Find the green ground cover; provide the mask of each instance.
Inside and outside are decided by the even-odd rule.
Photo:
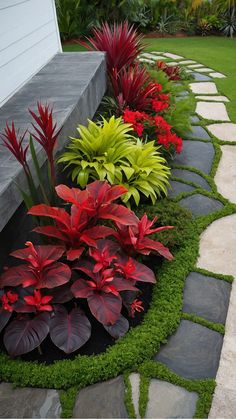
[[[230,118],[234,122],[236,122],[236,39],[231,39],[220,37],[190,37],[186,38],[167,38],[161,39],[147,38],[146,41],[148,51],[158,50],[171,52],[182,55],[188,59],[192,59],[196,61],[212,68],[217,71],[224,73],[227,77],[224,79],[215,79],[216,84],[220,93],[227,96],[230,100],[230,102],[226,104]],[[64,51],[81,51],[86,50],[78,45],[71,45],[67,44],[63,48]]]

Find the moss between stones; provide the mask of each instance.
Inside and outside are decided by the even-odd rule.
[[[223,335],[224,335],[225,331],[225,328],[223,324],[217,323],[212,322],[205,319],[194,314],[186,313],[182,313],[182,319],[188,320],[199,324],[217,332],[218,332]]]
[[[213,393],[215,388],[215,384],[214,380],[210,379],[200,380],[188,380],[178,376],[170,370],[165,366],[160,363],[152,361],[146,361],[140,366],[138,370],[141,375],[141,382],[150,381],[150,379],[154,378],[172,383],[172,384],[180,386],[191,392],[198,392],[199,398],[197,404],[197,408],[195,414],[195,418],[206,418],[209,412],[211,405]],[[144,384],[140,389],[140,413],[142,417],[144,417],[146,410],[148,398],[147,393],[146,385]]]
[[[159,349],[161,343],[165,343],[170,335],[175,331],[179,324],[182,316],[182,308],[183,290],[186,276],[192,271],[196,269],[195,265],[197,260],[200,235],[210,223],[217,219],[236,212],[236,205],[231,204],[217,192],[213,179],[216,172],[221,155],[220,142],[211,135],[215,150],[215,156],[210,175],[206,175],[193,167],[181,166],[176,167],[191,170],[205,178],[212,188],[211,194],[199,188],[194,193],[198,191],[207,196],[220,200],[224,205],[223,209],[215,213],[200,217],[193,221],[186,219],[187,231],[183,227],[182,234],[175,236],[174,249],[175,260],[170,263],[165,261],[158,273],[158,281],[153,291],[152,304],[141,325],[132,330],[104,353],[96,356],[78,356],[73,360],[58,361],[51,365],[44,365],[33,362],[26,362],[19,359],[14,360],[5,355],[0,353],[0,380],[9,381],[19,386],[26,386],[61,389],[68,389],[60,394],[62,406],[62,417],[71,417],[76,392],[85,386],[114,377],[131,369],[135,371],[138,367],[143,376],[141,388],[140,409],[143,415],[147,400],[147,383],[150,377],[156,377],[184,387],[191,391],[198,391],[200,397],[197,406],[196,417],[202,418],[206,416],[210,408],[213,390],[215,385],[214,380],[190,381],[184,379],[171,372],[165,366],[149,360]],[[168,204],[170,209],[175,205],[175,212],[182,214],[182,210],[174,201],[166,200],[161,202],[155,207],[148,207],[148,216],[157,215],[164,221],[168,220]],[[175,224],[175,219],[169,219],[169,224]],[[231,281],[231,277],[225,277],[221,279]],[[190,320],[199,321],[196,316]],[[166,237],[165,241],[170,242],[170,237]],[[132,389],[128,389],[129,396]],[[215,274],[206,272],[212,276]]]

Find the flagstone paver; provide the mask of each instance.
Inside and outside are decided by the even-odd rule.
[[[210,73],[210,76],[214,78],[223,78],[227,77],[223,74],[218,72],[214,72]]]
[[[223,339],[222,335],[199,324],[186,320],[182,320],[177,330],[169,339],[167,344],[163,346],[157,355],[155,356],[155,360],[163,363],[166,365],[177,374],[185,378],[193,379],[215,378],[218,367]]]
[[[182,59],[185,58],[181,56],[176,54],[170,53],[164,53],[163,55],[169,58],[176,60]]]
[[[217,103],[201,101],[202,102],[197,102],[196,111],[197,114],[206,119],[220,121],[228,121],[230,120],[225,106],[223,103]]]
[[[124,402],[124,393],[125,395],[124,381],[122,376],[118,377],[108,381],[95,384],[80,390],[77,396],[75,406],[73,412],[73,418],[103,418],[101,419],[110,418],[128,418],[128,417]]]
[[[184,134],[184,138],[188,139],[197,138],[195,139],[209,140],[210,142],[211,138],[207,132],[203,127],[196,125],[191,127],[191,131],[188,131]]]
[[[169,67],[170,66],[174,66],[179,65],[179,63],[175,61],[172,61],[167,63]]]
[[[199,67],[197,71],[201,73],[208,73],[214,71],[212,69],[205,67],[201,67],[200,69]]]
[[[186,279],[185,287],[184,291],[183,312],[194,314],[216,323],[225,323],[227,314],[231,289],[231,284],[223,280],[216,279],[216,278],[203,275],[197,272],[191,272]]]
[[[197,62],[193,60],[182,60],[184,61],[180,61],[179,64],[182,65],[193,64]]]
[[[236,143],[236,124],[232,123],[221,123],[219,124],[212,124],[207,126],[207,129],[216,137],[221,140],[226,141],[235,141]]]
[[[184,180],[182,181],[192,182],[197,186],[195,187],[200,187],[208,191],[212,190],[211,189],[210,185],[208,183],[203,177],[196,173],[189,170],[179,169],[172,169],[171,173],[172,177],[174,177]]]
[[[137,419],[141,418],[140,417],[139,412],[139,406],[140,388],[140,374],[135,373],[131,373],[129,376],[130,384],[131,382],[132,394],[132,401]]]
[[[196,141],[190,140],[185,140],[183,143],[183,149],[181,154],[176,156],[174,163],[176,165],[180,165],[193,167],[207,174],[210,173],[214,157],[214,149],[213,145],[209,142]]]
[[[215,83],[211,82],[201,82],[197,83],[190,83],[190,89],[191,89],[193,93],[200,94],[214,94],[218,93]]]
[[[188,65],[187,67],[192,69],[204,67],[204,65],[202,64],[190,64],[192,65]]]
[[[147,405],[147,409],[146,413],[145,418],[149,419],[160,418],[192,418],[194,415],[198,398],[198,394],[195,392],[190,392],[179,386],[174,385],[167,382],[155,379],[152,379],[150,383],[149,392],[149,400]]]
[[[194,191],[195,188],[192,186],[188,185],[188,184],[176,181],[170,181],[170,187],[168,190],[168,196],[171,198],[175,197],[182,193],[186,193]]]
[[[196,123],[200,121],[200,118],[196,115],[194,115],[190,117],[190,119],[192,123]]]
[[[214,179],[218,190],[224,197],[228,199],[232,202],[236,204],[236,147],[229,145],[221,146],[222,155],[217,170],[216,174]]]
[[[12,385],[7,383],[0,383],[0,418],[43,418],[41,419],[50,418],[60,418],[61,408],[58,391],[50,389],[28,388],[17,388],[13,389]]]
[[[212,80],[211,77],[208,76],[204,74],[202,74],[198,72],[194,72],[196,71],[192,72],[192,75],[195,80],[200,82],[204,82]]]
[[[179,205],[190,210],[194,217],[196,217],[202,215],[206,215],[219,210],[223,208],[223,204],[219,201],[201,194],[195,194],[188,197],[184,198],[179,201]]]
[[[225,96],[216,96],[208,95],[210,96],[204,95],[199,96],[201,95],[197,96],[196,95],[196,99],[205,100],[203,101],[208,101],[225,102],[229,102],[229,99]]]

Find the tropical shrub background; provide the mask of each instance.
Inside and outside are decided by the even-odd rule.
[[[94,26],[99,26],[105,21],[110,22],[127,20],[136,26],[143,32],[156,32],[163,36],[176,34],[178,32],[182,32],[188,35],[200,34],[198,35],[220,34],[231,37],[236,33],[236,0],[112,0],[108,2],[103,0],[91,0],[88,2],[84,0],[56,0],[59,24],[62,40],[74,38],[80,38],[89,34]]]
[[[108,91],[95,121],[88,121],[88,126],[78,126],[78,138],[72,138],[67,151],[56,159],[57,140],[60,132],[53,118],[53,111],[49,104],[38,103],[36,112],[29,110],[32,120],[32,128],[21,135],[14,123],[8,124],[0,135],[3,144],[22,166],[28,183],[28,192],[21,190],[29,215],[34,217],[35,225],[34,232],[42,238],[34,243],[27,241],[24,248],[12,252],[11,256],[17,261],[6,267],[0,277],[0,330],[6,350],[12,356],[17,356],[33,351],[49,336],[54,345],[67,354],[78,350],[89,340],[92,332],[88,312],[100,323],[113,338],[119,338],[129,330],[128,318],[144,310],[140,283],[156,283],[154,271],[148,266],[149,257],[153,254],[171,261],[173,257],[169,249],[157,237],[173,227],[163,223],[157,224],[157,218],[148,219],[149,208],[168,193],[170,170],[167,161],[182,151],[181,131],[189,129],[189,118],[191,107],[186,100],[176,101],[179,90],[174,83],[185,77],[177,66],[172,70],[158,61],[153,68],[139,63],[137,57],[143,49],[142,38],[126,20],[124,23],[103,24],[92,31],[93,37],[89,39],[89,48],[107,51],[109,83]],[[34,141],[40,144],[46,155],[48,168],[46,180],[42,174],[35,150]],[[71,179],[70,186],[57,183],[57,172],[63,166]],[[146,212],[139,217],[133,212],[141,204],[145,204]],[[29,151],[32,157],[37,183],[28,162]],[[87,311],[83,311],[84,303]]]

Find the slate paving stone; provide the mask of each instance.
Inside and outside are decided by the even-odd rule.
[[[182,193],[186,193],[194,191],[195,188],[193,186],[180,182],[171,180],[169,183],[170,183],[171,188],[168,189],[168,196],[171,198],[173,198],[177,196]]]
[[[191,127],[191,131],[189,131],[184,134],[184,138],[188,139],[197,138],[195,139],[209,140],[210,142],[211,138],[207,132],[203,127],[196,125]]]
[[[208,81],[212,80],[211,77],[206,76],[208,75],[197,73],[198,72],[193,72],[191,73],[193,77],[196,81]]]
[[[197,114],[201,116],[201,117],[209,120],[220,121],[230,121],[225,104],[223,103],[204,101],[200,101],[198,102],[197,103],[196,110],[195,110]]]
[[[200,121],[200,119],[197,115],[193,115],[190,117],[190,121],[193,123],[196,123]]]
[[[194,195],[184,198],[179,201],[179,205],[190,210],[193,216],[195,217],[203,215],[206,215],[219,210],[223,208],[223,204],[219,201],[212,198],[210,198],[201,194],[194,194]]]
[[[231,284],[225,281],[203,275],[197,272],[191,272],[186,279],[186,282],[184,292],[184,299],[183,312],[195,314],[208,320],[217,323],[225,323],[228,309],[231,289]]]
[[[116,378],[105,382],[98,383],[85,388],[80,391],[77,396],[75,406],[73,412],[73,418],[97,418],[95,419],[104,418],[128,418],[128,417],[124,402],[124,398],[125,390],[123,377],[121,376]]]
[[[211,189],[210,185],[207,182],[203,177],[198,174],[188,170],[180,169],[172,169],[172,172],[171,170],[172,177],[175,177],[186,181],[195,183],[197,186],[202,188],[208,191],[212,190]]]
[[[187,166],[191,166],[207,174],[210,173],[215,153],[213,145],[209,142],[194,141],[190,140],[184,140],[183,143],[183,149],[181,154],[176,156],[173,163],[177,165]]]
[[[198,394],[195,392],[190,392],[179,386],[177,386],[167,382],[155,379],[152,379],[150,383],[149,390],[149,400],[147,405],[147,409],[145,417],[149,419],[158,418],[191,418],[194,416],[196,409],[196,404],[198,400]]]
[[[0,418],[40,418],[44,419],[49,418],[60,418],[61,408],[58,391],[51,389],[27,388],[19,388],[13,389],[10,383],[0,383]]]
[[[188,379],[196,379],[215,378],[217,372],[223,340],[223,336],[219,333],[205,327],[199,324],[186,320],[182,320],[179,327],[174,335],[171,336],[167,344],[163,345],[161,349],[154,359],[166,365],[177,374]]]

